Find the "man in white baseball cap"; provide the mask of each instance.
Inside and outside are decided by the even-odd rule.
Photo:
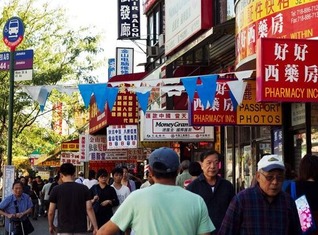
[[[281,191],[284,178],[285,167],[281,157],[277,155],[266,155],[257,163],[258,169],[256,176],[257,182],[255,186],[242,191],[233,198],[228,208],[220,229],[217,235],[238,234],[294,234],[301,234],[300,224],[296,207],[294,200],[286,193]]]

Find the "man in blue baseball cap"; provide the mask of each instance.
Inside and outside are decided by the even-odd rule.
[[[116,234],[120,230],[125,231],[130,227],[134,230],[135,234],[150,234],[154,235],[171,234],[176,234],[189,235],[198,234],[207,235],[216,229],[209,217],[206,205],[201,197],[175,185],[175,181],[179,171],[180,162],[178,154],[170,148],[163,147],[153,151],[149,157],[149,173],[152,177],[155,183],[150,187],[134,191],[129,196],[118,209],[111,219],[103,226],[99,230],[97,234],[102,235]]]

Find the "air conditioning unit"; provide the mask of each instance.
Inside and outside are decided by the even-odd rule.
[[[165,35],[164,34],[160,34],[158,38],[158,44],[160,49],[162,46],[164,46],[165,42]]]
[[[159,55],[159,47],[157,46],[148,46],[147,49],[147,56],[151,57],[155,57]]]

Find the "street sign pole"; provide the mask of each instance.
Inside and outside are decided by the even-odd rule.
[[[8,141],[7,152],[8,154],[7,159],[8,165],[12,165],[12,148],[13,126],[13,116],[14,94],[14,60],[15,55],[14,53],[17,46],[22,42],[24,34],[24,27],[23,23],[21,19],[17,17],[12,17],[6,21],[3,31],[3,40],[6,45],[10,48],[10,82],[9,99],[8,122]]]
[[[7,152],[8,156],[8,165],[12,165],[12,147],[13,127],[13,113],[14,93],[14,51],[12,48],[10,51],[10,68],[9,66],[10,74],[10,79],[9,101],[8,120],[8,144],[7,148],[8,148]]]

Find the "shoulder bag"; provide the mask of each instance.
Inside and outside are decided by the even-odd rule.
[[[295,202],[297,209],[301,227],[303,233],[302,234],[304,235],[311,234],[315,231],[317,230],[317,229],[312,212],[311,212],[309,204],[305,195],[303,195],[297,198],[296,193],[296,184],[295,182],[291,182],[291,196],[295,201]]]
[[[34,228],[31,222],[27,216],[25,219],[21,218],[22,219],[15,219],[10,221],[12,225],[12,231],[10,231],[14,233],[14,235],[20,235],[29,234],[33,232],[34,230]],[[19,213],[19,209],[17,203],[17,201],[14,201],[14,202],[16,213]]]

